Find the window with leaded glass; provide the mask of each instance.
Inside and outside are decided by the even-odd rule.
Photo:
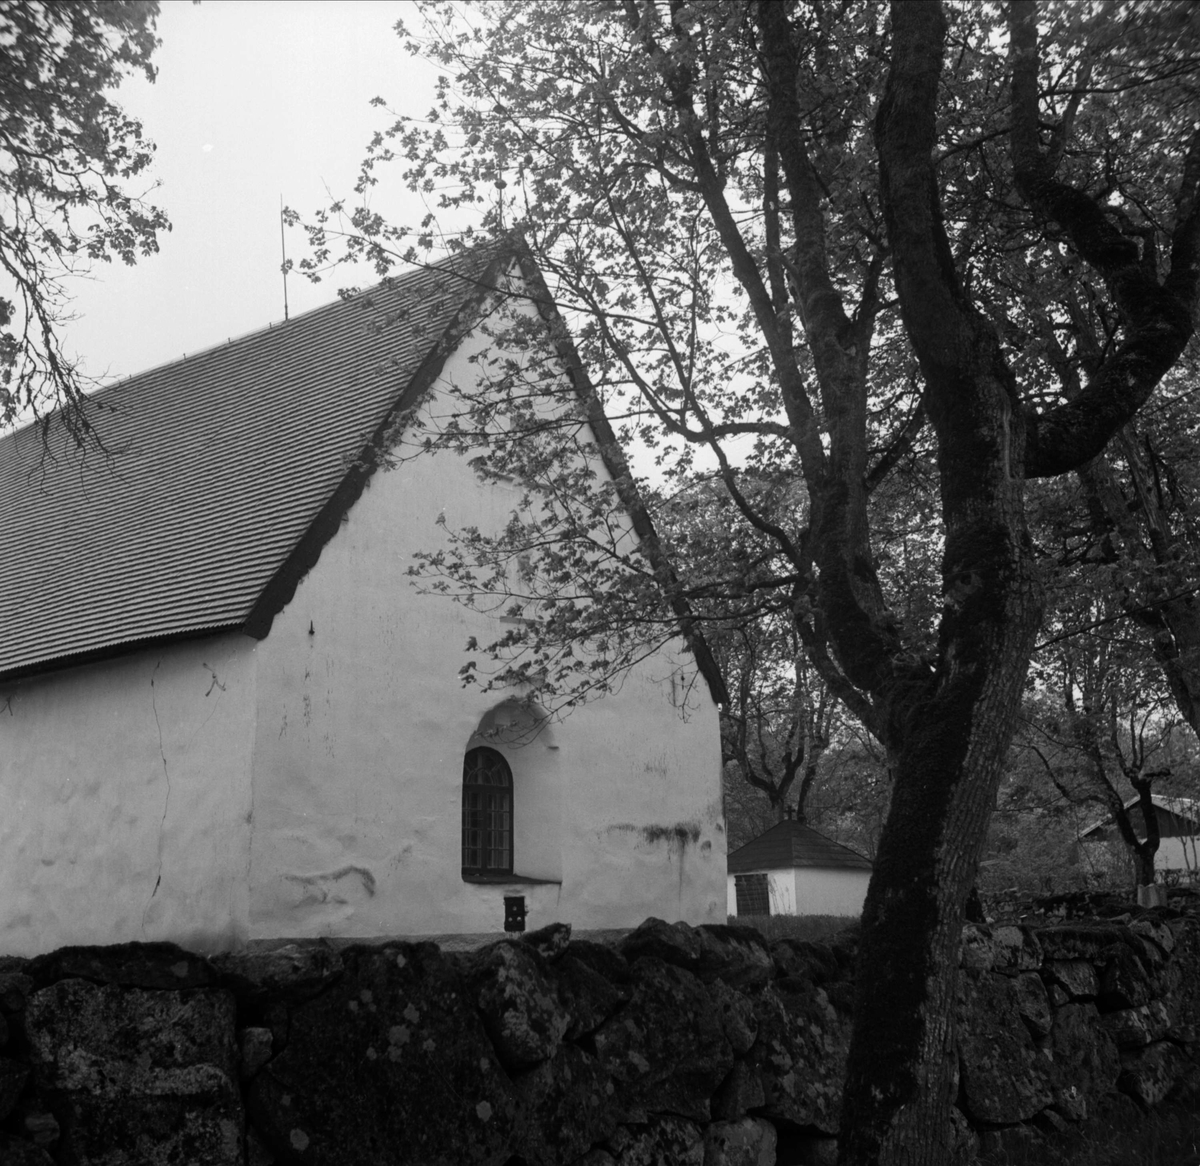
[[[735,875],[735,889],[737,916],[765,916],[770,914],[768,876],[764,873],[757,874]]]
[[[462,870],[464,875],[511,874],[513,870],[513,787],[511,771],[504,757],[494,749],[478,747],[468,751],[464,757],[462,816]]]

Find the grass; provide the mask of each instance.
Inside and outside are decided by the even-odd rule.
[[[768,942],[781,938],[792,938],[830,945],[849,929],[857,925],[857,919],[846,916],[812,915],[808,916],[743,916],[728,916],[728,921],[731,925],[748,926],[758,931]]]

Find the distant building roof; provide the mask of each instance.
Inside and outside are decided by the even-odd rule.
[[[1152,803],[1156,808],[1181,820],[1183,824],[1190,825],[1193,831],[1200,833],[1200,799],[1195,799],[1152,794]],[[1079,833],[1081,838],[1094,833],[1113,823],[1116,817],[1110,811]],[[1138,806],[1139,798],[1135,796],[1124,802],[1124,808],[1128,810]],[[1135,829],[1143,824],[1135,820]]]
[[[261,638],[362,490],[374,463],[366,454],[397,412],[408,407],[434,380],[503,258],[495,249],[416,271],[389,284],[110,386],[87,400],[87,414],[105,449],[74,449],[61,425],[27,427],[0,440],[0,675],[9,677],[94,658],[156,640],[236,628]]]
[[[811,867],[868,870],[873,869],[870,861],[849,848],[826,837],[802,823],[789,819],[778,823],[756,838],[729,854],[726,867],[730,873],[742,873],[799,867]]]

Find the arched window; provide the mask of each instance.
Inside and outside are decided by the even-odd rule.
[[[511,771],[504,757],[494,749],[483,747],[469,749],[464,758],[462,816],[462,870],[464,875],[511,874],[513,870],[513,785]]]

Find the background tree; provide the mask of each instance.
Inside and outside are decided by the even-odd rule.
[[[478,567],[524,546],[543,551],[526,572],[540,614],[484,658],[525,653],[536,667],[505,673],[577,699],[610,675],[622,626],[634,636],[640,609],[669,610],[695,646],[703,612],[672,565],[598,411],[605,404],[623,437],[657,457],[664,476],[714,472],[744,524],[773,549],[738,585],[783,596],[814,670],[886,750],[894,786],[866,907],[840,1152],[845,1163],[945,1162],[951,1154],[954,977],[964,914],[1044,609],[1042,570],[1029,530],[1026,483],[1083,467],[1140,408],[1189,342],[1196,297],[1200,150],[1193,74],[1170,51],[1193,20],[1180,5],[1110,9],[1073,5],[954,6],[934,4],[653,3],[630,0],[559,8],[495,3],[461,21],[447,5],[427,5],[428,34],[416,44],[449,71],[430,125],[402,120],[377,139],[361,177],[364,194],[399,153],[410,182],[450,210],[483,204],[489,233],[519,226],[578,347],[545,351],[517,311],[495,326],[494,387],[510,404],[500,425],[489,402],[457,401],[435,431],[411,432],[414,444],[479,451],[482,471],[530,484],[499,540],[470,532],[424,564],[468,601],[477,593]],[[885,483],[908,466],[935,523],[922,545],[940,572],[935,604],[887,564],[878,535]],[[1056,378],[1031,329],[1039,313],[1058,327],[1066,291],[1106,308],[1114,342],[1074,390]],[[327,261],[338,214],[348,215],[348,251],[373,258],[381,272],[433,239],[433,218],[414,233],[378,221],[365,198],[358,208],[335,207],[314,227],[315,265]],[[567,368],[580,396],[562,400],[553,426],[532,403]],[[1113,94],[1137,84],[1139,118],[1109,134]],[[1131,236],[1123,226],[1136,193],[1153,211]],[[524,291],[555,321],[530,266]],[[1108,188],[1104,176],[1116,157],[1129,181]],[[633,516],[631,528],[612,523],[617,498]]]
[[[1087,509],[1092,562],[1112,575],[1112,588],[1124,612],[1147,639],[1181,717],[1200,740],[1200,587],[1195,566],[1200,560],[1200,522],[1198,486],[1200,467],[1200,422],[1193,377],[1173,377],[1168,391],[1142,421],[1125,426],[1111,450],[1080,470],[1079,479]]]
[[[125,116],[109,95],[125,76],[137,71],[154,81],[150,57],[159,43],[154,33],[158,3],[120,0],[63,3],[46,0],[6,0],[0,4],[0,35],[5,62],[0,74],[0,427],[65,406],[62,418],[79,441],[90,429],[79,405],[86,384],[75,365],[63,352],[58,331],[69,299],[67,277],[84,272],[92,262],[119,258],[128,264],[157,250],[157,232],[170,227],[164,213],[128,189],[153,159],[153,145],[144,139],[141,125]]]
[[[1048,644],[1039,654],[1033,670],[1038,689],[1028,699],[1019,745],[1035,757],[1055,791],[1069,804],[1092,807],[1091,819],[1110,814],[1130,856],[1135,885],[1155,882],[1155,856],[1159,847],[1158,817],[1152,800],[1155,794],[1178,796],[1192,792],[1187,758],[1180,748],[1181,732],[1191,735],[1176,709],[1151,650],[1129,622],[1112,618],[1120,600],[1093,592],[1087,600],[1076,596],[1068,621],[1090,628]],[[1125,806],[1133,798],[1138,799],[1135,808]]]
[[[699,622],[726,695],[721,710],[723,763],[727,771],[765,797],[769,814],[750,814],[759,828],[730,846],[739,845],[789,814],[803,821],[822,759],[844,717],[838,702],[809,662],[795,624],[788,593],[779,585],[776,545],[743,520],[722,482],[702,475],[665,499],[647,498],[664,553],[678,576],[680,593]],[[802,512],[806,501],[794,483],[782,490],[777,483],[746,481],[743,488],[755,495],[759,510]],[[747,804],[739,790],[738,804]]]

